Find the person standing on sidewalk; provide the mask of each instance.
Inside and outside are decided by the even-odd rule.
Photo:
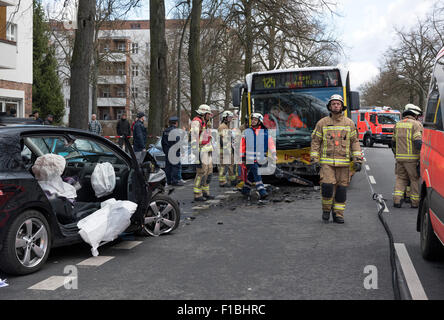
[[[218,131],[220,139],[220,154],[218,170],[219,172],[219,186],[223,187],[236,186],[236,176],[234,160],[234,151],[232,147],[232,134],[230,126],[231,122],[234,118],[234,114],[230,111],[224,111],[222,114],[222,122],[219,127]],[[227,155],[230,155],[229,159],[224,159],[224,150]],[[226,178],[228,173],[228,179]]]
[[[410,183],[410,199],[412,208],[418,208],[420,199],[419,188],[419,174],[418,170],[420,155],[422,144],[422,137],[423,129],[422,124],[418,121],[418,117],[422,115],[422,111],[419,107],[412,104],[407,104],[402,115],[403,119],[396,123],[392,140],[392,147],[396,160],[396,178],[394,195],[393,199],[394,207],[401,208],[401,200],[407,187]]]
[[[135,153],[137,159],[140,164],[144,159],[146,152],[147,134],[147,130],[145,126],[144,125],[145,115],[143,112],[139,112],[137,115],[138,120],[136,122],[134,126],[133,141],[133,149]]]
[[[91,116],[91,120],[88,125],[88,131],[89,131],[98,135],[101,135],[102,133],[102,127],[99,121],[97,120],[96,119],[96,114],[92,114]]]
[[[192,151],[197,157],[197,165],[196,176],[194,182],[194,201],[204,201],[214,199],[214,197],[210,195],[209,178],[213,171],[212,154],[213,149],[211,140],[212,138],[209,128],[210,124],[210,120],[213,115],[209,106],[205,104],[201,104],[196,112],[198,114],[193,120],[191,124],[191,145]]]
[[[320,166],[320,179],[322,198],[322,218],[325,222],[329,221],[331,212],[333,217],[333,221],[340,224],[344,223],[344,213],[346,206],[346,196],[347,190],[350,180],[350,160],[352,157],[354,164],[354,169],[357,173],[361,170],[362,154],[356,128],[354,122],[342,114],[346,109],[342,96],[336,94],[331,97],[327,105],[330,115],[319,120],[312,134],[311,151],[311,162],[316,165]]]
[[[124,143],[125,145],[125,151],[128,152],[128,147],[125,142],[125,137],[131,136],[131,131],[129,122],[128,122],[126,113],[123,113],[120,120],[117,123],[116,130],[119,137],[118,143],[121,149],[123,146]]]
[[[176,140],[172,141],[169,140],[169,136],[172,131],[177,129],[178,122],[179,118],[174,116],[169,119],[169,127],[163,131],[161,143],[163,151],[165,155],[165,167],[167,182],[168,185],[179,186],[185,185],[180,181],[179,172],[181,164],[180,165],[180,149],[177,150],[175,155],[179,160],[179,162],[176,164],[171,163],[169,154],[170,148],[180,141],[180,136],[176,136]]]

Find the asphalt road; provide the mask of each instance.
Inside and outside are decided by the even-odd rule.
[[[389,212],[384,214],[391,230],[392,231],[395,243],[401,243],[405,245],[415,271],[419,279],[419,283],[415,287],[420,286],[428,299],[444,299],[444,288],[442,284],[444,283],[444,261],[432,262],[425,261],[421,256],[420,245],[420,234],[416,230],[416,224],[418,209],[412,209],[409,204],[403,204],[403,207],[399,209],[393,207],[392,194],[394,190],[395,176],[394,172],[395,162],[393,155],[390,149],[385,146],[377,144],[372,148],[365,148],[364,153],[369,167],[368,174],[373,177],[375,183],[373,186],[375,192],[383,194],[387,204]]]
[[[321,221],[321,203],[319,191],[313,189],[281,185],[274,190],[268,204],[263,205],[243,199],[240,195],[227,193],[231,198],[210,209],[199,208],[191,201],[192,187],[191,182],[174,193],[181,203],[183,219],[179,227],[173,234],[154,238],[135,237],[130,235],[99,248],[100,259],[93,260],[93,265],[85,265],[91,256],[88,245],[79,245],[53,250],[44,268],[37,273],[21,277],[8,277],[9,287],[0,288],[0,299],[125,299],[170,300],[177,299],[196,300],[263,299],[267,300],[324,299],[349,299],[382,300],[393,299],[388,237],[378,218],[376,204],[373,200],[370,185],[390,200],[394,181],[394,162],[389,148],[376,147],[366,150],[368,172],[377,184],[371,184],[364,171],[355,175],[349,189],[344,225],[331,223],[326,224]],[[394,210],[388,200],[390,213],[385,213],[395,237],[395,242],[404,243],[429,299],[439,299],[444,296],[441,284],[444,273],[442,263],[429,264],[423,261],[419,252],[419,234],[415,231],[416,211],[406,208]],[[230,190],[211,187],[215,195],[224,194]],[[68,276],[76,278],[64,286]],[[371,287],[366,286],[369,282],[371,276]]]

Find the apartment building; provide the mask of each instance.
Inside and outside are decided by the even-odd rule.
[[[18,117],[25,117],[30,114],[32,110],[33,48],[33,19],[32,0],[0,0],[0,112],[8,112],[12,109],[16,109]]]

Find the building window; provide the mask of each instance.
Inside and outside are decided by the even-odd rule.
[[[132,87],[131,89],[131,93],[133,98],[138,98],[138,88],[136,87]]]
[[[136,23],[138,24],[131,24],[131,29],[140,29],[141,27],[140,23]]]
[[[125,66],[123,65],[119,65],[118,68],[117,73],[118,71],[118,75],[124,76],[125,74]]]
[[[125,88],[123,87],[118,87],[117,90],[117,96],[120,97],[124,97],[126,96],[125,92]]]
[[[107,98],[109,98],[111,96],[110,92],[110,88],[108,87],[103,87],[102,90],[102,97]]]
[[[17,40],[17,24],[9,23],[7,30],[6,39],[12,41],[16,42]]]
[[[139,48],[138,43],[132,43],[132,54],[138,54]]]
[[[125,42],[118,42],[118,46],[117,44],[118,51],[123,52],[127,51],[126,50],[126,46]]]
[[[132,68],[132,76],[135,77],[139,75],[138,71],[139,71],[138,65],[133,65]]]
[[[103,51],[105,52],[109,52],[110,51],[110,47],[109,43],[105,43],[104,46]]]
[[[144,94],[145,98],[149,98],[149,87],[145,87]]]
[[[70,107],[70,99],[65,99],[65,108],[69,109]]]

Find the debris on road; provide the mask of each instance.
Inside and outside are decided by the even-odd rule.
[[[5,280],[0,279],[0,288],[9,286],[10,285],[5,282],[8,280],[4,279]]]

